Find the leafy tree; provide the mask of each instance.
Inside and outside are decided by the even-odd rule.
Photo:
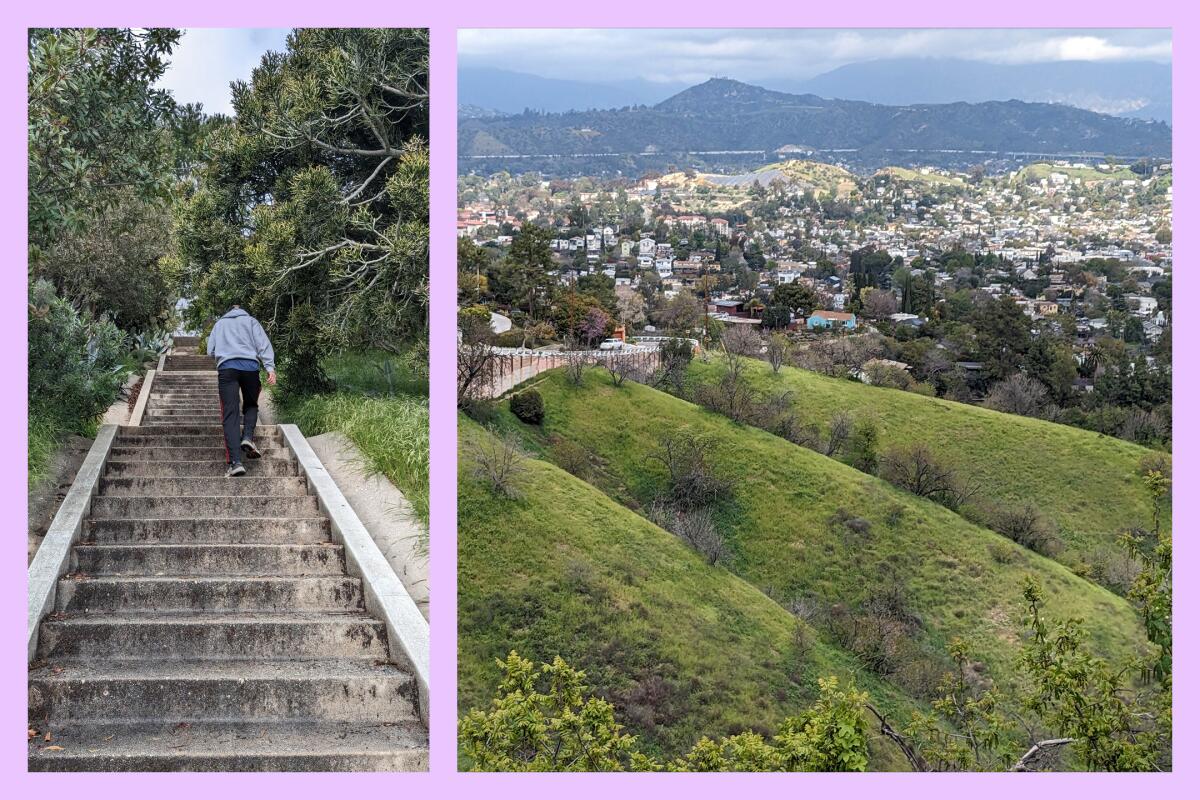
[[[537,304],[540,298],[555,285],[549,274],[554,262],[550,248],[551,233],[549,229],[527,224],[515,233],[505,262],[511,273],[515,294],[521,298],[524,309],[530,321],[537,320]]]
[[[1021,665],[1031,681],[1031,691],[1025,702],[1026,708],[1040,717],[1054,730],[1073,740],[1073,748],[1087,770],[1114,771],[1142,771],[1154,769],[1158,748],[1157,731],[1144,725],[1137,707],[1126,697],[1125,674],[1083,648],[1081,623],[1076,618],[1054,624],[1044,618],[1042,612],[1044,596],[1039,585],[1031,579],[1027,579],[1024,595],[1027,606],[1027,623],[1032,635],[1032,641],[1021,657]]]
[[[425,143],[428,121],[428,34],[423,29],[298,29],[289,35],[285,52],[266,54],[248,82],[233,84],[235,120],[213,136],[212,156],[177,215],[178,259],[182,291],[195,297],[191,310],[194,323],[223,312],[236,301],[260,318],[277,341],[287,391],[315,391],[329,386],[319,362],[321,355],[342,347],[394,347],[404,338],[422,336],[426,327],[428,292],[428,154]]]
[[[768,306],[783,306],[792,311],[810,312],[817,307],[817,297],[812,288],[802,283],[794,282],[778,284],[772,291]]]
[[[46,249],[35,270],[37,276],[51,281],[60,295],[91,317],[106,316],[126,332],[143,332],[162,326],[175,300],[165,263],[170,253],[170,212],[162,202],[140,200],[130,192],[124,192],[115,204],[95,212],[92,224],[81,230],[67,229]]]
[[[993,381],[1003,379],[1018,369],[1031,341],[1030,320],[1009,296],[997,300],[986,302],[976,308],[971,320],[976,333],[980,359],[984,364],[986,377]]]
[[[145,200],[164,198],[174,182],[170,122],[177,108],[168,91],[153,87],[166,70],[168,57],[181,36],[177,29],[51,29],[31,29],[28,38],[28,197],[30,261],[34,263],[66,232],[82,233],[96,214],[114,206],[122,196]]]

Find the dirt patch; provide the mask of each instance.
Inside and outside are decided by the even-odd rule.
[[[27,562],[31,562],[54,517],[71,486],[94,440],[72,434],[62,444],[49,462],[47,477],[38,484],[28,487],[28,517]]]

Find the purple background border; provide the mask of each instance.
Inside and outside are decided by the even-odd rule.
[[[8,791],[19,797],[64,792],[95,798],[130,798],[168,793],[176,798],[205,798],[213,792],[286,792],[290,798],[319,798],[332,792],[435,793],[439,796],[521,797],[551,791],[584,798],[610,797],[614,791],[639,795],[682,790],[699,799],[723,797],[735,791],[796,792],[899,798],[954,797],[1001,798],[1018,791],[1038,795],[1087,793],[1094,798],[1125,796],[1149,790],[1173,796],[1196,793],[1197,743],[1196,638],[1188,625],[1200,609],[1196,586],[1185,579],[1176,588],[1176,649],[1175,772],[1168,775],[942,775],[725,775],[501,776],[455,775],[455,407],[453,385],[455,302],[455,30],[460,27],[894,27],[1155,27],[1174,28],[1175,166],[1183,190],[1175,193],[1176,220],[1197,219],[1195,134],[1200,113],[1188,100],[1188,89],[1198,84],[1196,13],[1179,2],[1140,2],[1007,0],[990,8],[947,0],[914,4],[861,0],[852,7],[760,2],[713,6],[669,0],[655,4],[614,0],[590,7],[536,0],[517,5],[462,0],[433,7],[421,4],[342,5],[302,0],[210,0],[187,10],[170,9],[164,0],[106,3],[67,0],[37,8],[9,0],[0,30],[0,101],[8,111],[0,124],[0,175],[4,263],[0,296],[0,327],[6,383],[0,410],[7,421],[0,500],[10,539],[0,563],[0,632],[9,644],[0,651],[3,721],[0,725],[0,764]],[[398,26],[431,27],[432,366],[431,371],[432,499],[432,655],[431,774],[422,775],[359,774],[29,775],[25,773],[26,667],[24,651],[25,589],[24,543],[18,532],[25,518],[25,158],[25,29],[31,25],[122,25],[195,27]],[[1177,413],[1175,427],[1175,552],[1179,575],[1194,574],[1198,550],[1191,530],[1200,519],[1200,497],[1194,495],[1198,422],[1187,411],[1195,384],[1200,327],[1185,311],[1175,321]],[[1175,253],[1185,263],[1200,252],[1196,230],[1186,223],[1175,228]],[[1199,302],[1200,279],[1186,268],[1175,277],[1175,296]]]

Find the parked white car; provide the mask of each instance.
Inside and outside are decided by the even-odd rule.
[[[603,341],[599,346],[599,350],[620,350],[624,348],[624,343],[621,339],[611,338]]]

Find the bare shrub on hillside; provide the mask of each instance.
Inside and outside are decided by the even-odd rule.
[[[519,499],[522,495],[517,483],[526,472],[525,457],[515,436],[510,433],[502,437],[489,437],[469,440],[467,450],[473,461],[472,475],[485,483],[494,494],[511,499]]]
[[[583,376],[587,368],[593,364],[593,357],[591,351],[586,348],[586,344],[573,338],[567,338],[564,343],[563,361],[567,378],[574,386],[582,386]]]
[[[1062,543],[1053,525],[1032,502],[1013,506],[1003,505],[992,508],[986,515],[989,527],[1017,544],[1049,557],[1057,555],[1062,550]]]
[[[923,443],[909,446],[895,447],[887,451],[881,459],[881,477],[893,484],[920,497],[930,499],[952,510],[958,510],[979,492],[978,484],[971,478],[962,476],[949,464],[941,460]]]
[[[761,335],[749,325],[735,324],[724,331],[721,338],[722,350],[728,364],[732,360],[747,357],[756,357],[760,355],[763,344]]]
[[[635,358],[631,356],[626,357],[611,355],[604,359],[604,366],[609,375],[614,387],[621,387],[628,377],[638,382],[639,366]]]
[[[791,345],[789,339],[783,334],[777,333],[770,336],[768,340],[766,352],[767,360],[774,373],[777,374],[786,360]]]
[[[685,429],[664,435],[660,440],[658,449],[651,453],[650,458],[659,461],[666,467],[668,474],[668,484],[662,498],[677,510],[684,511],[702,508],[725,500],[730,496],[731,482],[717,474],[710,462],[710,456],[716,444],[710,437],[697,434]]]
[[[679,511],[664,503],[654,503],[648,513],[648,518],[660,527],[674,534],[703,557],[709,565],[714,565],[728,556],[728,547],[713,518],[711,511],[706,508]]]
[[[549,455],[552,462],[565,471],[581,479],[586,481],[590,478],[592,470],[591,457],[587,450],[580,445],[570,440],[553,434],[549,451]]]
[[[472,343],[459,344],[457,356],[457,403],[460,408],[466,407],[471,401],[487,397],[491,392],[498,366],[498,357],[488,342],[477,341]]]
[[[984,406],[998,411],[1032,417],[1050,419],[1056,418],[1059,410],[1050,399],[1047,389],[1040,381],[1018,372],[1009,376],[992,387],[984,401]]]
[[[831,419],[829,433],[824,449],[824,455],[833,457],[842,452],[853,431],[853,418],[848,412],[837,412]]]

